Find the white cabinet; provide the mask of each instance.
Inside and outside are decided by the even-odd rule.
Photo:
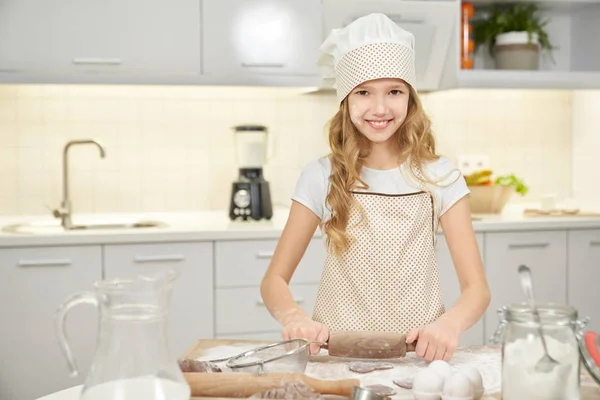
[[[215,242],[215,332],[217,337],[237,337],[241,335],[262,336],[274,336],[280,338],[281,326],[270,314],[262,300],[260,292],[260,285],[278,242],[274,240],[251,240],[219,241]],[[310,315],[312,315],[321,274],[326,255],[325,247],[321,238],[314,238],[309,244],[290,282],[290,289],[294,298],[300,307]]]
[[[66,320],[66,332],[81,375],[70,379],[68,367],[57,341],[54,316],[57,309],[71,294],[92,288],[92,284],[101,278],[101,246],[72,247],[44,247],[0,249],[0,270],[2,274],[0,281],[0,318],[2,322],[0,348],[2,359],[0,366],[0,399],[29,400],[82,383],[89,369],[94,353],[97,334],[97,312],[93,309],[82,307],[73,308]]]
[[[259,287],[263,277],[268,267],[279,240],[272,240],[260,240],[216,241],[215,246],[215,264],[216,288],[247,287]],[[291,283],[296,284],[310,284],[319,282],[326,255],[325,245],[320,238],[310,242],[292,278]]]
[[[600,44],[597,39],[600,34],[600,1],[594,0],[544,0],[536,2],[540,7],[543,19],[548,20],[546,28],[551,44],[555,47],[550,58],[547,54],[540,56],[540,71],[496,70],[492,59],[489,55],[487,48],[481,48],[475,59],[475,70],[460,70],[458,86],[465,87],[533,88],[554,88],[583,89],[600,88]],[[477,13],[485,13],[485,7],[490,5],[489,0],[473,0]],[[460,33],[455,37],[461,38]]]
[[[227,334],[238,334],[247,333],[252,334],[274,332],[281,332],[281,325],[270,314],[261,298],[259,286],[248,288],[217,289],[215,297],[216,321],[216,335],[221,336]],[[318,289],[318,285],[290,285],[290,290],[294,299],[298,304],[308,315],[312,315]]]
[[[138,273],[166,268],[172,268],[180,274],[173,288],[170,319],[170,347],[173,357],[180,357],[196,340],[214,337],[213,320],[213,261],[212,242],[197,242],[195,243],[171,243],[120,245],[108,245],[104,247],[104,274],[106,279],[135,277]]]
[[[323,39],[321,0],[203,0],[202,5],[202,27],[203,75],[234,75],[238,76],[259,75],[318,75],[316,64],[317,51]]]
[[[491,303],[486,313],[485,324],[485,333],[488,338],[493,334],[498,325],[497,309],[507,304],[526,301],[526,298],[519,282],[518,267],[523,264],[531,268],[536,300],[540,302],[552,302],[567,303],[567,231],[532,231],[523,232],[486,233],[484,258],[486,266],[486,273],[491,292]]]
[[[168,2],[157,0],[130,0],[125,2],[116,0],[60,0],[48,1],[26,0],[8,0],[2,2],[0,9],[0,70],[33,73],[41,76],[46,74],[60,76],[67,74],[85,76],[118,74],[123,75],[155,74],[164,75],[200,73],[200,0],[177,0]]]
[[[568,282],[568,303],[577,309],[581,318],[586,316],[590,318],[589,329],[600,333],[600,292],[597,285],[600,281],[600,230],[576,230],[568,232],[568,246],[569,266],[567,284]]]
[[[456,303],[461,294],[460,288],[456,272],[447,243],[443,235],[438,235],[438,240],[436,250],[436,254],[444,303],[447,311]],[[481,345],[485,344],[484,331],[484,316],[473,326],[462,334],[458,345]],[[482,233],[477,233],[476,237],[481,254],[483,253],[484,245],[484,238]]]

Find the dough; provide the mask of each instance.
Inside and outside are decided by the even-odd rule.
[[[392,396],[395,394],[395,390],[393,388],[383,385],[379,384],[375,384],[373,385],[365,386],[365,388],[370,390],[382,396]]]
[[[269,390],[263,393],[253,395],[251,398],[258,399],[269,399],[292,400],[320,400],[324,398],[320,394],[315,392],[309,387],[301,383],[289,382],[283,385],[283,387]]]
[[[184,359],[186,360],[179,361],[179,365],[182,372],[203,372],[208,373],[223,372],[217,365],[212,363],[208,361],[200,361],[192,359]]]
[[[393,383],[398,386],[405,389],[412,389],[413,385],[413,382],[414,378],[399,378],[393,380]]]
[[[351,362],[348,367],[350,371],[363,374],[372,372],[376,370],[382,370],[391,369],[394,367],[393,364],[386,362],[370,362],[358,361],[356,362]]]

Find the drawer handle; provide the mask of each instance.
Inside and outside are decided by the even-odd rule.
[[[55,266],[70,266],[72,263],[70,259],[48,259],[46,260],[20,260],[17,264],[21,267],[34,267]]]
[[[118,65],[122,64],[122,60],[118,58],[75,58],[72,60],[73,64],[79,64],[100,65]]]
[[[258,252],[256,256],[259,259],[269,259],[273,257],[274,253],[273,251],[269,252]]]
[[[549,246],[549,243],[522,243],[518,244],[509,244],[508,248],[512,249],[527,248],[545,248]]]
[[[133,260],[137,263],[160,262],[177,262],[185,260],[185,257],[182,255],[157,255],[155,256],[135,256]]]
[[[304,302],[305,301],[304,298],[300,297],[292,299],[298,304],[300,304]],[[260,299],[255,303],[259,306],[265,306],[264,300]]]
[[[590,241],[590,246],[600,246],[600,241]]]
[[[285,64],[279,63],[241,63],[241,66],[245,68],[284,68]]]

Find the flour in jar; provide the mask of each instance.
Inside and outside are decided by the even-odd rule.
[[[502,389],[503,399],[508,400],[524,399],[555,400],[574,400],[580,398],[578,381],[580,372],[578,346],[572,342],[562,342],[552,337],[544,335],[550,356],[560,363],[550,372],[536,372],[535,367],[544,354],[542,342],[538,335],[531,335],[505,344],[504,351],[504,360],[502,368],[502,376],[503,382]]]

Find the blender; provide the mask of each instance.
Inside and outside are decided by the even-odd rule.
[[[269,157],[269,149],[268,130],[265,126],[257,125],[242,125],[234,127],[236,137],[235,139],[236,157],[239,169],[237,180],[233,182],[232,187],[229,214],[230,220],[259,220],[263,219],[270,220],[273,214],[269,183],[263,176],[263,168]]]

